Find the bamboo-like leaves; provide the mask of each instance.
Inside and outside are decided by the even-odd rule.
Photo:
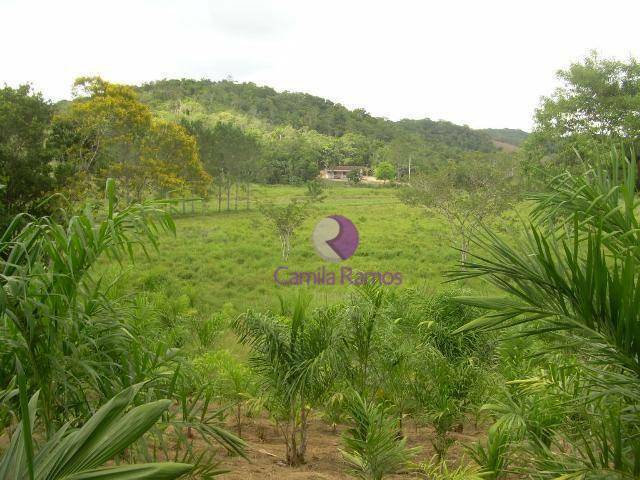
[[[158,401],[136,407],[125,413],[141,386],[137,385],[123,391],[103,405],[79,430],[71,430],[69,424],[62,427],[41,447],[32,459],[29,454],[33,447],[33,441],[30,434],[36,414],[37,394],[30,402],[27,416],[22,417],[21,428],[14,434],[9,448],[0,460],[0,478],[43,480],[72,480],[105,479],[114,480],[173,479],[191,471],[193,467],[187,464],[167,463],[132,465],[99,468],[107,461],[125,449],[151,428],[171,403],[167,400]]]
[[[156,247],[161,231],[175,232],[175,226],[170,216],[154,202],[128,206],[118,210],[114,182],[108,179],[106,189],[107,215],[98,222],[87,214],[71,216],[65,225],[50,217],[34,218],[24,215],[16,217],[2,235],[0,241],[0,310],[12,325],[16,340],[12,345],[11,356],[16,356],[22,360],[34,389],[40,389],[45,424],[50,432],[54,418],[53,405],[56,401],[56,389],[67,390],[75,383],[75,396],[84,397],[83,389],[88,384],[99,390],[100,365],[109,365],[108,360],[102,362],[103,353],[96,343],[106,344],[112,338],[112,349],[121,348],[117,335],[97,338],[85,336],[79,342],[82,332],[92,323],[87,321],[97,309],[108,309],[108,304],[97,288],[92,288],[92,279],[87,274],[101,256],[108,255],[120,259],[124,256],[134,257],[136,246],[146,252],[145,242]],[[77,363],[75,371],[86,383],[81,387],[79,378],[71,374],[68,367],[74,356],[69,353],[79,351],[78,344],[86,345],[97,355]],[[112,325],[118,321],[111,320]]]

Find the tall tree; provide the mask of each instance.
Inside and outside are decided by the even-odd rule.
[[[151,188],[164,193],[170,189],[183,189],[188,188],[197,193],[202,194],[206,192],[210,177],[204,169],[200,159],[196,139],[188,133],[186,129],[180,125],[169,121],[154,119],[148,132],[143,142],[140,160],[136,163],[141,170],[135,179],[137,188]],[[141,195],[136,195],[139,200]]]
[[[46,134],[52,114],[52,106],[44,101],[41,94],[33,92],[29,85],[24,85],[15,89],[8,87],[0,88],[0,185],[4,185],[0,192],[0,224],[16,213],[27,211],[33,211],[38,203],[53,187],[50,164],[50,152],[45,146]]]
[[[187,186],[192,190],[200,190],[209,180],[200,162],[195,141],[184,128],[167,121],[154,119],[148,106],[139,101],[135,92],[131,87],[109,83],[98,77],[76,79],[74,86],[75,100],[54,120],[52,142],[56,150],[58,162],[64,165],[70,178],[71,190],[78,187],[82,190],[88,177],[98,177],[111,176],[117,178],[130,199],[141,200],[144,193],[151,190],[162,193]]]
[[[385,181],[389,181],[394,179],[396,175],[396,171],[394,167],[390,162],[385,161],[378,164],[375,169],[375,175],[377,179]]]
[[[557,76],[564,84],[550,96],[543,98],[540,106],[535,112],[535,129],[523,146],[528,166],[537,166],[541,161],[546,164],[558,163],[562,165],[576,162],[576,152],[587,159],[608,154],[611,140],[637,142],[640,137],[640,116],[636,115],[640,108],[640,64],[633,58],[626,62],[598,57],[597,52],[593,52],[581,62],[571,64],[568,69],[558,71]]]
[[[281,127],[273,130],[268,136],[265,157],[265,174],[267,183],[302,183],[318,176],[326,145],[317,133],[307,130],[299,130],[289,127]]]
[[[260,205],[260,210],[263,215],[269,222],[279,237],[281,244],[281,257],[283,261],[287,260],[291,250],[291,241],[294,237],[297,230],[308,216],[310,203],[313,199],[309,198],[302,202],[294,198],[284,205],[277,205],[270,203],[265,203]]]
[[[219,200],[221,196],[221,189],[225,187],[227,200],[227,209],[231,209],[231,186],[236,185],[235,200],[235,208],[238,208],[238,188],[240,183],[245,183],[247,187],[247,198],[250,191],[248,185],[259,177],[260,169],[260,162],[261,146],[259,138],[254,133],[231,121],[219,121],[211,125],[201,119],[193,120],[183,118],[182,123],[197,139],[201,157],[204,167],[209,174],[215,178],[219,189]]]

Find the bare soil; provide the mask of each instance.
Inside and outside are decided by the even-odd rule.
[[[347,475],[347,468],[338,449],[342,447],[341,434],[347,427],[339,425],[335,432],[328,424],[317,418],[311,420],[309,434],[309,440],[306,457],[307,461],[305,465],[293,468],[285,465],[285,448],[282,437],[272,422],[266,417],[260,418],[244,418],[242,428],[242,437],[247,443],[247,460],[241,457],[227,455],[223,450],[219,453],[220,468],[231,471],[217,478],[228,480],[317,480],[349,479],[354,477]],[[407,446],[421,448],[415,459],[416,463],[428,462],[435,456],[431,442],[433,434],[430,428],[423,427],[417,428],[410,422],[406,422],[403,433],[407,436]],[[484,428],[476,429],[472,424],[464,424],[461,432],[452,432],[450,437],[456,440],[447,453],[447,461],[450,466],[457,465],[463,456],[464,452],[463,444],[473,442],[485,436]],[[401,479],[416,478],[416,473],[408,473],[391,475],[389,479]],[[8,445],[8,437],[6,431],[0,438],[0,454]],[[195,440],[199,448],[209,448],[206,443]],[[226,427],[235,434],[235,425],[229,422]]]
[[[287,480],[325,480],[354,478],[347,474],[347,467],[340,454],[341,442],[341,433],[347,427],[338,427],[335,433],[329,425],[318,419],[311,420],[307,453],[307,463],[300,467],[290,467],[285,464],[285,448],[282,437],[271,422],[265,418],[246,419],[242,427],[242,436],[248,445],[247,454],[249,461],[239,457],[220,456],[221,467],[232,471],[219,477],[226,480],[280,479]],[[416,458],[416,462],[428,462],[435,455],[431,442],[433,435],[430,429],[422,427],[416,430],[414,424],[405,425],[404,433],[408,438],[407,444],[411,447],[420,447],[420,451]],[[461,433],[454,432],[450,435],[455,441],[447,455],[447,461],[452,465],[457,465],[465,452],[462,443],[470,443],[484,436],[484,431],[475,429],[473,425],[464,425]],[[398,479],[415,478],[415,474],[407,473],[388,477]]]

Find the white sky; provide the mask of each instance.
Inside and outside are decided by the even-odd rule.
[[[554,72],[596,48],[602,55],[623,58],[640,55],[640,36],[636,27],[640,12],[639,1],[543,1],[428,1],[390,0],[386,1],[226,0],[138,1],[0,0],[0,82],[14,86],[29,81],[49,99],[69,98],[73,78],[84,75],[100,75],[113,82],[136,83],[164,78],[209,78],[215,81],[231,75],[236,81],[249,81],[283,90],[301,91],[323,96],[351,108],[361,107],[378,117],[443,119],[477,128],[494,127],[531,128],[533,111],[542,95],[549,94],[557,84]]]

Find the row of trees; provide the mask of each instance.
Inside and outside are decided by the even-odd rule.
[[[301,295],[291,301],[283,299],[280,310],[263,313],[250,311],[236,319],[234,326],[242,341],[251,347],[251,364],[259,382],[262,401],[285,440],[287,461],[291,466],[304,463],[307,446],[309,422],[315,409],[323,409],[326,419],[333,423],[348,423],[351,427],[344,435],[344,456],[355,477],[376,480],[407,468],[417,450],[406,448],[403,430],[407,418],[434,429],[433,446],[441,462],[452,443],[450,434],[461,425],[466,415],[478,408],[486,394],[493,367],[493,343],[489,336],[476,334],[452,335],[453,331],[474,317],[474,309],[454,304],[452,291],[430,296],[419,290],[405,290],[400,293],[392,293],[379,286],[367,285],[358,288],[344,303],[313,309],[310,304],[311,298]]]

